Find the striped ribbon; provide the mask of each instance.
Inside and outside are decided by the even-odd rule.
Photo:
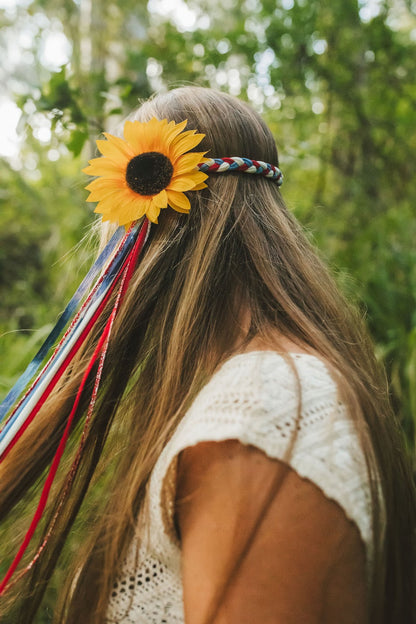
[[[94,280],[99,276],[83,305],[75,316],[51,357],[35,380],[18,403],[0,432],[0,458],[1,460],[17,440],[16,436],[21,435],[35,415],[34,410],[44,392],[48,390],[49,395],[58,380],[56,374],[59,369],[62,375],[75,354],[72,350],[72,346],[80,337],[85,338],[104,307],[112,288],[112,286],[136,240],[141,224],[135,223],[126,234],[124,227],[119,228],[98,258],[78,289],[55,326],[34,358],[1,405],[3,415],[8,412],[12,402],[31,381],[43,360],[81,302]],[[53,386],[50,385],[52,380],[56,380]]]
[[[198,164],[198,169],[206,173],[220,173],[232,171],[239,171],[245,173],[257,174],[277,182],[279,187],[283,181],[283,175],[281,171],[277,166],[261,161],[240,157],[225,157],[221,158],[208,159],[206,162]]]
[[[52,378],[46,388],[41,385],[41,391],[34,405],[30,405],[30,410],[24,421],[20,422],[17,431],[3,455],[8,451],[44,403],[51,390],[66,368],[73,356],[77,352],[102,311],[116,285],[120,283],[119,289],[112,311],[85,371],[71,410],[66,422],[63,434],[54,456],[34,515],[19,550],[0,584],[0,595],[19,579],[9,583],[30,542],[43,515],[54,480],[69,437],[72,424],[84,389],[94,365],[98,362],[98,367],[81,440],[76,457],[66,481],[65,496],[68,494],[80,460],[89,426],[89,422],[95,403],[112,327],[120,304],[125,294],[141,251],[147,239],[149,230],[149,222],[146,218],[141,224],[135,224],[123,239],[114,256],[98,281],[84,305],[86,310],[91,309],[82,321],[74,319],[73,327],[81,326],[82,330],[67,331],[69,337],[58,346],[58,350],[71,346],[63,362],[59,365],[59,357],[54,358],[56,362],[50,368],[49,374]],[[51,534],[50,530],[34,558],[18,576],[18,579],[29,570],[38,559]],[[36,387],[38,380],[42,379],[42,372],[32,387]],[[64,500],[59,500],[58,515]],[[51,525],[56,523],[56,514]],[[96,295],[98,303],[93,303]],[[48,369],[48,363],[44,370]]]

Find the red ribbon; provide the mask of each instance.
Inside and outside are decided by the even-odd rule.
[[[84,374],[62,436],[51,465],[45,482],[42,491],[38,505],[28,530],[20,547],[3,580],[0,584],[0,595],[8,588],[8,584],[26,550],[43,515],[52,485],[56,475],[70,432],[73,420],[87,380],[97,360],[100,355],[100,365],[97,372],[92,397],[88,408],[87,419],[91,414],[95,401],[101,376],[102,367],[107,349],[112,326],[121,302],[125,294],[130,281],[140,253],[146,240],[149,223],[145,218],[135,243],[120,273],[122,277],[119,292],[112,311]],[[83,333],[79,338],[63,364],[42,395],[21,431],[13,442],[13,445],[27,427],[46,400],[53,388],[80,347],[86,335],[94,324],[102,311],[114,287],[114,284]],[[31,568],[32,562],[27,566],[26,571]],[[81,447],[85,444],[82,438]],[[43,550],[44,542],[41,547]]]

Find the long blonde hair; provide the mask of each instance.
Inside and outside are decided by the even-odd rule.
[[[277,186],[269,181],[242,174],[210,175],[207,189],[190,194],[191,210],[189,217],[165,210],[153,230],[115,324],[102,380],[101,394],[96,406],[78,474],[69,497],[65,499],[50,541],[19,590],[20,600],[13,622],[32,623],[62,549],[74,561],[74,573],[61,593],[57,621],[72,624],[103,622],[111,587],[145,502],[146,487],[155,461],[194,397],[222,360],[230,356],[238,345],[256,336],[267,337],[277,329],[282,335],[320,355],[330,366],[347,401],[367,457],[373,497],[374,569],[370,600],[372,623],[416,622],[413,601],[416,500],[409,464],[404,454],[400,428],[389,407],[387,386],[358,313],[342,298],[328,272],[283,201]],[[178,122],[188,119],[188,129],[194,128],[206,135],[201,147],[210,157],[241,156],[278,164],[276,145],[266,125],[249,106],[221,92],[197,87],[184,87],[162,94],[143,104],[130,118],[146,120],[153,116]],[[73,397],[100,330],[99,326],[66,378],[3,465],[0,511],[4,517],[36,483],[54,452]],[[78,557],[73,555],[68,535],[85,497],[88,540]],[[105,489],[106,506],[101,508],[98,520],[90,509]],[[380,526],[379,479],[386,508],[386,526]],[[250,312],[250,328],[243,335],[241,310]],[[88,399],[88,388],[77,415],[80,420]],[[91,481],[99,481],[86,496]],[[49,520],[55,515],[52,505]]]

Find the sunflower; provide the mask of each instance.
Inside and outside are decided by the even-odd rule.
[[[151,222],[157,223],[160,210],[169,206],[180,213],[188,213],[190,209],[190,201],[183,192],[205,188],[204,181],[208,176],[197,169],[197,165],[205,161],[204,152],[187,152],[197,146],[205,135],[197,134],[195,130],[185,131],[187,120],[180,123],[152,118],[149,122],[125,121],[123,139],[104,132],[105,140],[96,140],[97,145],[102,156],[91,160],[83,172],[98,177],[85,188],[91,192],[87,201],[98,202],[94,212],[101,213],[104,221],[116,222],[120,225],[126,225],[146,215]]]

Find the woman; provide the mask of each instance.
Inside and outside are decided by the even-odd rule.
[[[98,396],[71,488],[51,510],[43,533],[48,537],[27,575],[4,596],[5,614],[9,595],[14,622],[32,622],[62,548],[74,562],[72,574],[61,580],[56,622],[216,623],[396,623],[416,621],[413,602],[414,568],[415,493],[398,426],[389,408],[386,384],[358,315],[341,297],[320,260],[284,204],[275,180],[239,172],[209,173],[204,185],[192,170],[186,201],[169,189],[170,164],[155,162],[157,186],[143,188],[124,145],[106,134],[107,140],[127,159],[126,184],[113,189],[112,176],[94,187],[99,211],[110,221],[122,187],[148,198],[146,217],[155,221],[113,325]],[[246,105],[223,93],[187,86],[146,101],[129,119],[133,121],[167,120],[206,135],[197,147],[211,159],[234,155],[278,165],[275,143],[263,121]],[[2,516],[12,509],[42,472],[52,456],[104,323],[98,323],[70,368],[34,421],[2,464]],[[92,478],[99,481],[88,497],[90,511],[79,551],[71,529]],[[95,376],[91,373],[75,414],[78,419],[88,408]],[[128,194],[117,218],[120,225],[133,219]],[[165,186],[171,209],[161,210],[154,198]],[[151,153],[137,136],[136,156],[160,154],[153,144]],[[114,158],[107,169],[93,163],[91,173],[113,172]],[[101,141],[100,151],[111,161],[111,149]],[[107,317],[114,308],[114,295],[107,306]],[[18,613],[13,591],[20,596]]]

